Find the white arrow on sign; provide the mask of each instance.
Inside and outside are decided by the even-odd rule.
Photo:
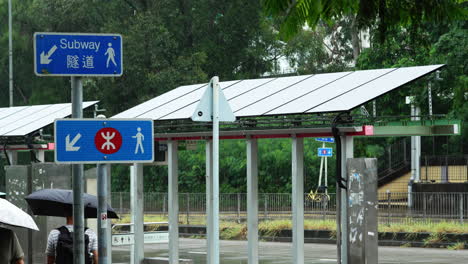
[[[49,51],[46,55],[44,52],[44,50],[40,55],[40,63],[43,64],[48,64],[53,60],[49,59],[52,54],[56,51],[57,47],[55,44]]]
[[[79,132],[73,139],[70,143],[70,135],[69,133],[66,137],[66,151],[77,151],[81,148],[78,146],[74,146],[75,143],[81,138],[81,134]]]

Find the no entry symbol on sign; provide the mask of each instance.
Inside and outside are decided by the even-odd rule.
[[[112,154],[118,152],[122,144],[122,137],[119,131],[115,129],[110,127],[100,129],[96,134],[95,137],[95,143],[96,149],[102,153],[107,154]]]

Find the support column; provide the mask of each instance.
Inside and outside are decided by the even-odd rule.
[[[348,264],[348,251],[349,247],[348,224],[348,215],[347,211],[348,205],[348,191],[345,189],[341,189],[341,213],[340,211],[341,219],[341,252],[342,264]],[[346,164],[348,158],[353,158],[354,147],[353,146],[353,137],[349,136],[342,136],[341,139],[342,143],[342,147],[341,151],[342,155],[341,164],[341,170],[342,178],[347,181],[348,180],[348,176]]]
[[[131,202],[132,218],[134,238],[133,251],[132,249],[133,255],[131,262],[133,264],[141,264],[144,258],[144,229],[143,206],[143,164],[135,163],[131,168]]]
[[[303,138],[298,138],[294,135],[292,138],[292,192],[293,222],[293,264],[304,264],[304,188],[303,184],[304,180],[303,168]]]
[[[179,231],[178,220],[179,212],[178,189],[178,141],[168,140],[168,173],[169,181],[168,179],[169,187],[168,185],[169,217],[169,264],[175,264],[179,263]]]
[[[39,162],[44,163],[45,161],[45,151],[43,150],[34,150],[35,154],[36,157]]]
[[[8,160],[9,158],[10,165],[17,165],[18,161],[18,157],[17,152],[16,150],[8,150],[6,151],[7,155]]]
[[[215,260],[212,252],[214,252],[214,241],[213,218],[213,198],[211,194],[213,193],[213,166],[212,149],[213,145],[211,140],[207,140],[206,143],[206,219],[207,224],[206,228],[207,236],[207,264],[213,264]]]
[[[247,141],[247,201],[248,243],[248,264],[258,264],[258,154],[258,150],[257,139],[248,138]]]

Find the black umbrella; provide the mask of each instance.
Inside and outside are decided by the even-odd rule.
[[[45,189],[34,192],[25,198],[34,215],[57,216],[65,217],[68,216],[72,216],[73,198],[73,193],[71,190],[55,189]],[[83,195],[84,213],[84,218],[97,218],[97,214],[98,200],[96,196],[84,193]],[[107,205],[107,217],[110,218],[119,218],[118,217],[115,211],[111,206]]]

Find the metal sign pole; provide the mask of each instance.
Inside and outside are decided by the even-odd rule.
[[[83,164],[72,164],[73,198],[73,238],[74,264],[85,264],[85,258],[84,231],[84,208],[82,199],[83,193]],[[82,112],[83,92],[82,81],[81,77],[71,77],[71,83],[72,115],[73,118],[82,118],[83,114]]]
[[[108,194],[108,174],[108,168],[107,164],[97,164],[97,181],[98,203],[98,262],[102,264],[106,264],[110,262],[109,254],[108,247],[109,243],[108,239],[110,232],[108,222],[107,214]],[[96,117],[99,118],[106,118],[103,114]]]
[[[212,253],[214,257],[214,264],[219,264],[219,252],[220,248],[219,243],[219,80],[217,76],[213,78],[212,86],[213,92],[213,157],[213,184],[212,188],[213,192],[213,218],[212,223],[213,225],[214,249]]]
[[[106,164],[97,164],[97,177],[98,199],[98,257],[99,263],[104,264],[108,263],[107,249],[108,245],[107,236],[108,225],[107,214],[107,168]]]

